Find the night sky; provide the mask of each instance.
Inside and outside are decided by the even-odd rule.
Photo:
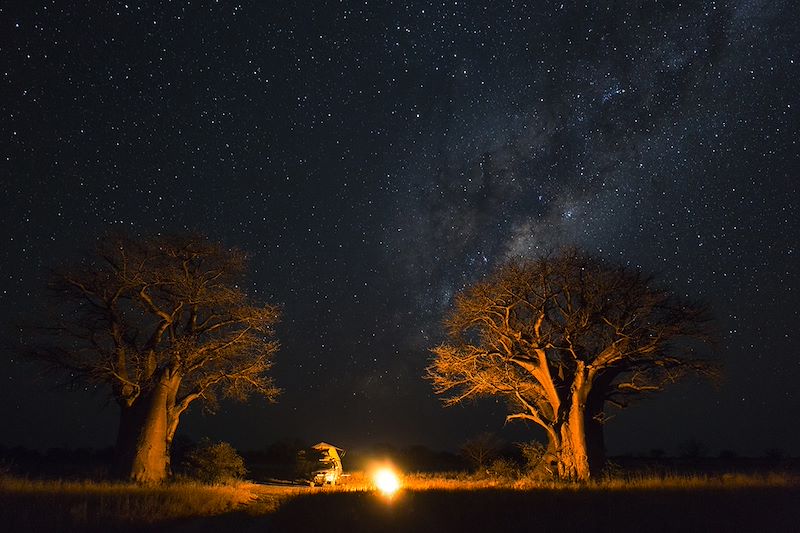
[[[431,347],[442,340],[441,319],[456,292],[511,256],[532,256],[566,243],[657,274],[680,293],[712,304],[720,339],[713,352],[725,365],[726,380],[717,388],[692,380],[616,415],[606,428],[610,453],[677,451],[686,440],[700,440],[712,455],[725,448],[758,456],[771,447],[800,455],[798,200],[800,100],[800,14],[794,0],[746,0],[726,2],[402,2],[39,2],[18,0],[0,4],[0,321],[10,323],[39,305],[48,270],[112,227],[138,234],[197,230],[251,254],[249,290],[255,299],[284,306],[274,378],[285,391],[278,403],[225,404],[215,417],[194,406],[178,432],[195,439],[205,435],[253,450],[279,439],[326,440],[348,448],[383,442],[455,449],[468,437],[489,430],[512,442],[541,435],[528,426],[503,426],[503,405],[492,400],[445,410],[422,377]],[[112,445],[117,411],[100,389],[65,392],[6,350],[0,361],[0,444],[43,448]]]

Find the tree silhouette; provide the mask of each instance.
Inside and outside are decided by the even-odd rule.
[[[511,262],[487,278],[462,291],[445,321],[450,341],[431,349],[434,355],[426,373],[447,406],[480,396],[504,396],[510,408],[507,420],[529,420],[545,429],[548,437],[548,453],[557,458],[558,475],[563,479],[586,480],[604,461],[602,424],[606,419],[606,403],[623,407],[640,394],[658,391],[691,371],[711,375],[715,367],[695,355],[699,342],[709,340],[709,317],[705,306],[684,300],[655,284],[652,279],[633,269],[615,266],[570,248],[554,255],[533,260]]]
[[[25,353],[69,373],[74,378],[106,385],[121,411],[116,450],[118,475],[140,482],[158,482],[169,473],[169,452],[181,415],[197,399],[213,411],[220,396],[243,400],[253,392],[273,402],[280,392],[267,374],[278,346],[272,329],[279,319],[279,310],[272,305],[258,306],[251,303],[241,287],[247,261],[243,252],[227,248],[198,236],[133,238],[117,234],[100,241],[94,251],[77,264],[67,266],[55,274],[50,286],[59,318],[43,327],[31,329],[23,340]]]
[[[484,470],[489,463],[498,456],[502,443],[495,434],[484,432],[467,440],[461,447],[461,454],[477,472]]]

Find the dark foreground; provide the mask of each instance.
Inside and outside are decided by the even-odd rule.
[[[338,531],[495,531],[530,530],[587,532],[592,531],[796,531],[800,530],[800,491],[762,490],[663,492],[654,490],[636,492],[616,491],[531,491],[494,490],[405,493],[389,504],[370,494],[333,494],[328,497],[299,498],[289,502],[274,515],[273,526],[276,531],[298,531],[329,527]]]
[[[80,508],[73,505],[36,505],[36,515],[31,515],[32,503],[23,498],[0,494],[0,531],[30,531],[201,532],[289,532],[322,531],[345,532],[481,532],[498,533],[506,531],[581,532],[800,532],[800,485],[785,487],[689,488],[543,489],[523,490],[501,489],[453,489],[403,490],[390,500],[373,491],[346,491],[264,488],[260,498],[234,512],[202,517],[166,518],[155,511],[144,524],[141,520],[116,520],[114,513],[95,517],[78,524],[72,515]]]
[[[606,491],[540,490],[528,491],[488,489],[467,491],[449,490],[406,491],[389,501],[375,493],[366,492],[309,494],[286,501],[276,512],[266,516],[250,516],[240,513],[181,523],[165,524],[150,531],[273,531],[278,532],[309,531],[374,532],[471,532],[535,531],[556,532],[793,532],[800,531],[800,489],[760,488],[756,489],[690,490],[620,490]]]

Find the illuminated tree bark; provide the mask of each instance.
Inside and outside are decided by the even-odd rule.
[[[100,243],[93,257],[58,274],[53,283],[60,319],[57,324],[36,330],[27,341],[26,353],[81,378],[108,386],[121,411],[117,442],[116,475],[143,483],[161,482],[170,472],[169,451],[182,414],[198,399],[213,411],[219,395],[241,401],[253,392],[273,402],[279,392],[267,374],[278,346],[271,337],[280,312],[274,306],[253,306],[240,287],[246,265],[244,254],[197,237],[134,239],[118,236]]]
[[[558,476],[568,480],[587,480],[604,465],[603,425],[608,403],[624,408],[630,400],[646,392],[657,391],[691,371],[711,376],[715,367],[695,356],[697,341],[707,341],[709,320],[705,307],[676,297],[637,271],[611,266],[601,260],[568,249],[555,256],[510,264],[456,296],[455,307],[446,320],[450,342],[435,347],[427,375],[447,406],[480,396],[505,396],[512,410],[506,420],[526,420],[542,426],[548,437],[548,451],[555,456]]]
[[[117,473],[119,477],[127,478],[140,483],[150,483],[162,481],[169,474],[169,451],[171,442],[167,440],[167,421],[168,399],[176,388],[175,379],[164,376],[156,382],[153,390],[142,396],[132,407],[121,407],[120,420],[117,442]]]

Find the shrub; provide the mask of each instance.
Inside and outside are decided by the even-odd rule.
[[[202,482],[214,484],[226,483],[241,479],[246,473],[243,459],[229,443],[223,442],[213,443],[205,438],[199,445],[187,453],[183,466],[187,476]]]
[[[516,480],[519,476],[519,469],[517,464],[512,460],[504,458],[498,458],[491,463],[488,470],[490,476],[499,480],[510,481]]]
[[[526,471],[533,472],[539,470],[546,454],[546,447],[541,442],[535,441],[527,442],[516,443],[525,461],[525,467]]]
[[[552,481],[556,476],[555,466],[552,464],[554,457],[548,453],[546,446],[540,442],[535,441],[525,442],[517,443],[524,460],[524,466],[525,478],[529,481],[533,482]]]

